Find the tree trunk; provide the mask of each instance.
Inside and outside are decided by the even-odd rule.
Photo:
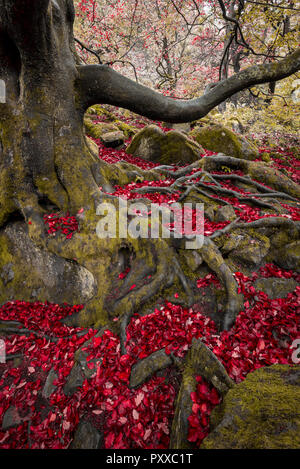
[[[40,203],[49,202],[61,209],[75,211],[90,202],[90,197],[99,190],[94,178],[99,162],[93,159],[86,146],[83,133],[83,109],[77,106],[75,82],[78,76],[74,55],[72,26],[74,17],[74,10],[72,2],[62,0],[49,2],[45,0],[32,2],[24,0],[15,2],[2,0],[0,4],[1,11],[0,28],[0,77],[6,83],[6,104],[1,104],[0,131],[0,226],[4,223],[13,212],[20,211],[27,220],[42,228]]]

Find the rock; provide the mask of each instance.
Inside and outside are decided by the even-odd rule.
[[[104,135],[108,133],[119,131],[119,128],[113,123],[102,122],[100,123],[94,124],[92,120],[88,118],[85,118],[84,121],[85,131],[87,135],[93,138],[98,139],[102,137]]]
[[[42,391],[42,396],[47,399],[51,396],[52,393],[56,390],[56,386],[53,384],[56,379],[57,381],[58,377],[54,369],[52,368],[49,373],[48,375]]]
[[[229,129],[219,124],[200,128],[196,127],[188,136],[192,137],[201,145],[206,149],[216,152],[220,152],[226,155],[248,160],[256,160],[259,156],[258,148],[244,137],[235,133]]]
[[[165,133],[158,127],[154,125],[150,125],[141,130],[133,139],[131,143],[127,148],[126,152],[149,161],[158,162],[162,164],[181,163],[192,163],[198,160],[202,152],[203,154],[203,148],[194,141],[182,133],[174,130]]]
[[[215,221],[215,211],[212,205],[209,205],[205,204],[204,213],[205,218],[206,218],[210,221]]]
[[[64,393],[68,396],[70,396],[74,394],[79,387],[81,387],[86,378],[85,377],[82,371],[81,366],[77,363],[75,363],[67,379],[63,389]]]
[[[7,410],[3,416],[1,429],[4,431],[12,427],[17,426],[21,423],[22,423],[22,420],[20,416],[16,407],[12,406],[10,406]]]
[[[300,102],[300,79],[299,79],[292,81],[292,90],[291,97],[294,104],[299,104]]]
[[[238,247],[243,240],[245,236],[233,233],[226,239],[221,249],[222,253],[226,254],[238,248]]]
[[[284,269],[300,272],[300,241],[298,240],[285,246],[278,251],[274,258],[274,262],[280,267]]]
[[[270,367],[261,368],[249,374],[244,381],[229,390],[222,403],[213,410],[210,421],[212,431],[203,441],[200,449],[300,449],[300,416],[299,412],[300,392],[300,365],[291,366],[285,365],[274,365]]]
[[[230,221],[234,221],[237,217],[235,213],[234,208],[230,205],[226,205],[224,206],[220,206],[216,213],[215,217],[215,221],[218,222]]]
[[[119,131],[110,132],[102,134],[100,138],[105,147],[116,148],[118,148],[124,145],[125,137],[124,133],[118,130]]]
[[[197,251],[193,250],[183,250],[183,252],[182,254],[184,258],[187,265],[192,272],[195,272],[203,262],[203,258],[201,256]]]
[[[271,278],[262,278],[255,281],[254,287],[258,290],[262,291],[267,294],[270,299],[285,298],[287,295],[295,290],[298,284],[294,279],[290,279],[270,277]]]
[[[20,299],[27,301],[34,299],[43,302],[48,301],[54,303],[83,304],[93,297],[98,287],[93,276],[88,270],[74,262],[66,260],[36,246],[28,236],[27,226],[22,222],[15,222],[0,231],[0,304],[11,300]]]
[[[70,446],[70,449],[101,449],[103,442],[103,436],[90,422],[82,421],[79,425],[75,433],[74,438]]]
[[[267,255],[269,251],[270,247],[270,240],[265,236],[255,231],[251,236],[247,233],[245,234],[241,234],[242,238],[239,242],[237,248],[231,251],[229,255],[229,259],[236,263],[241,263],[252,268],[256,268],[261,265],[262,262]]]

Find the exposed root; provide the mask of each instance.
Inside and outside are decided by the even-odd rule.
[[[290,239],[298,239],[300,232],[300,227],[298,223],[288,218],[280,217],[267,217],[269,218],[264,218],[247,223],[241,223],[236,221],[226,227],[222,230],[216,231],[209,239],[215,239],[225,233],[228,233],[236,229],[244,229],[275,228],[288,228]]]
[[[177,398],[174,419],[173,419],[170,443],[170,449],[185,449],[191,447],[187,440],[188,436],[188,419],[192,412],[192,406],[191,393],[196,391],[196,376],[201,376],[215,387],[223,398],[232,386],[235,384],[228,375],[224,367],[210,349],[200,340],[193,339],[192,346],[185,357],[184,364],[184,369],[182,375],[182,383]]]
[[[182,382],[176,401],[176,406],[172,426],[169,448],[172,449],[190,449],[191,447],[187,439],[189,426],[188,419],[192,412],[192,406],[191,393],[196,391],[197,382],[196,381],[194,371],[188,356],[186,365],[182,375]]]
[[[212,240],[206,237],[205,236],[203,246],[200,251],[201,255],[208,266],[216,274],[219,279],[225,286],[227,294],[227,301],[223,318],[222,319],[222,328],[225,330],[229,330],[232,326],[239,312],[243,310],[244,307],[243,302],[243,296],[238,293],[238,285],[231,271],[225,262],[219,250]]]
[[[214,174],[213,177],[216,179],[227,180],[231,180],[238,181],[244,183],[248,185],[251,185],[260,190],[263,194],[256,193],[251,194],[251,196],[253,196],[260,197],[258,196],[270,197],[274,196],[275,197],[279,197],[294,201],[299,203],[299,200],[283,192],[273,192],[273,190],[248,177],[244,177],[239,175],[232,174],[222,175],[223,174],[219,175]]]
[[[294,198],[300,198],[300,189],[299,185],[286,176],[281,172],[275,168],[262,163],[261,162],[249,161],[228,156],[221,154],[204,157],[201,161],[202,168],[206,171],[212,171],[217,170],[224,165],[234,169],[238,169],[250,176],[252,180],[256,180],[273,188],[277,191],[285,193]]]
[[[56,344],[60,339],[66,339],[70,338],[74,336],[81,337],[87,334],[88,330],[83,330],[79,332],[69,335],[61,337],[55,337],[46,335],[44,332],[26,328],[23,324],[16,321],[10,321],[0,320],[0,337],[3,333],[3,335],[33,335],[44,338]]]
[[[141,385],[155,373],[165,368],[174,364],[174,362],[171,355],[166,355],[165,348],[155,352],[150,355],[142,360],[138,362],[133,366],[131,371],[129,387],[131,388],[135,388]]]
[[[226,196],[237,198],[239,200],[243,202],[248,202],[253,205],[264,208],[275,209],[276,211],[276,208],[272,205],[268,203],[255,199],[251,196],[243,196],[239,193],[233,190],[231,190],[218,186],[216,186],[208,185],[202,182],[197,182],[195,187],[202,187],[206,189],[206,190],[210,190],[216,193],[223,194]]]

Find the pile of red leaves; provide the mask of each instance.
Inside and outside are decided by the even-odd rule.
[[[74,354],[84,342],[94,336],[95,332],[91,330],[81,337],[76,336],[80,330],[62,325],[60,319],[80,310],[82,306],[71,307],[48,304],[17,302],[8,303],[0,308],[0,319],[19,321],[28,328],[41,334],[10,336],[6,341],[7,355],[23,353],[26,358],[22,366],[15,368],[10,360],[8,366],[0,365],[2,373],[0,384],[0,424],[4,414],[11,405],[18,409],[19,421],[15,428],[0,432],[0,447],[5,448],[38,448],[66,448],[70,443],[81,416],[92,419],[105,431],[105,448],[168,448],[170,427],[174,412],[174,402],[178,388],[178,379],[170,369],[169,376],[154,376],[136,390],[131,390],[128,386],[131,369],[135,362],[164,347],[167,352],[183,357],[190,346],[193,338],[202,338],[224,365],[231,377],[237,382],[243,380],[248,373],[260,367],[280,363],[291,363],[291,344],[300,334],[300,287],[283,299],[270,300],[266,294],[255,290],[253,283],[258,276],[271,276],[300,279],[293,272],[280,270],[275,265],[267,265],[251,278],[236,272],[236,278],[245,297],[245,310],[238,316],[234,329],[218,334],[213,321],[199,312],[169,303],[145,317],[134,315],[127,329],[127,355],[120,356],[120,340],[107,330],[101,338],[94,338],[86,348],[89,366],[95,372],[71,398],[64,395],[63,386],[74,363]],[[193,403],[192,414],[189,419],[189,440],[198,446],[209,431],[209,415],[220,399],[215,389],[198,376],[197,391],[191,396]],[[51,408],[40,396],[47,375],[53,367],[57,374],[56,389],[50,399]],[[55,336],[60,337],[56,343],[50,340]]]
[[[76,217],[72,216],[68,213],[64,216],[57,213],[53,213],[44,215],[44,222],[48,227],[48,234],[54,236],[58,232],[59,232],[66,236],[66,239],[71,239],[74,233],[78,231],[79,227],[78,226],[78,221]]]

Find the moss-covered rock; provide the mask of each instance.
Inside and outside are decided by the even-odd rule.
[[[257,280],[254,285],[256,289],[262,291],[268,295],[270,299],[280,298],[284,298],[290,293],[294,291],[297,286],[297,282],[293,279],[277,278],[272,277],[268,278],[262,278]]]
[[[217,211],[215,217],[215,221],[218,222],[230,221],[234,221],[237,217],[235,213],[234,208],[230,205],[226,205],[224,206],[220,206]]]
[[[237,265],[242,264],[251,268],[256,268],[261,265],[268,253],[270,248],[270,242],[269,238],[256,231],[252,231],[245,233],[238,231],[231,235],[235,238],[235,241],[238,241],[236,248],[231,251],[229,255],[229,259]]]
[[[36,301],[34,300],[47,301],[55,303],[63,303],[78,304],[87,302],[95,293],[97,286],[93,276],[88,270],[80,266],[76,262],[68,261],[49,252],[36,247],[29,237],[25,224],[21,222],[17,222],[8,226],[0,232],[0,304],[12,300]]]
[[[141,130],[133,139],[127,149],[127,153],[148,160],[161,163],[161,164],[184,163],[184,164],[191,163],[198,160],[203,152],[203,148],[194,141],[182,133],[174,130],[165,133],[158,127],[154,125],[150,125]]]
[[[192,137],[201,145],[206,149],[216,152],[220,152],[233,157],[249,160],[256,160],[259,156],[259,152],[256,146],[245,138],[235,133],[229,129],[221,125],[217,124],[218,125],[212,125],[201,128],[195,128],[189,135]]]
[[[107,122],[94,124],[92,120],[88,118],[85,118],[84,121],[85,131],[88,136],[97,139],[101,138],[104,135],[108,133],[113,132],[119,131],[119,128],[113,123],[105,123]]]
[[[300,273],[300,239],[282,247],[277,253],[274,258],[274,260],[281,268],[294,270]]]
[[[215,408],[211,416],[211,425],[212,431],[202,443],[201,448],[206,449],[295,449],[300,447],[300,366],[276,365],[270,367],[262,368],[249,374],[245,380],[229,390],[221,405]]]

